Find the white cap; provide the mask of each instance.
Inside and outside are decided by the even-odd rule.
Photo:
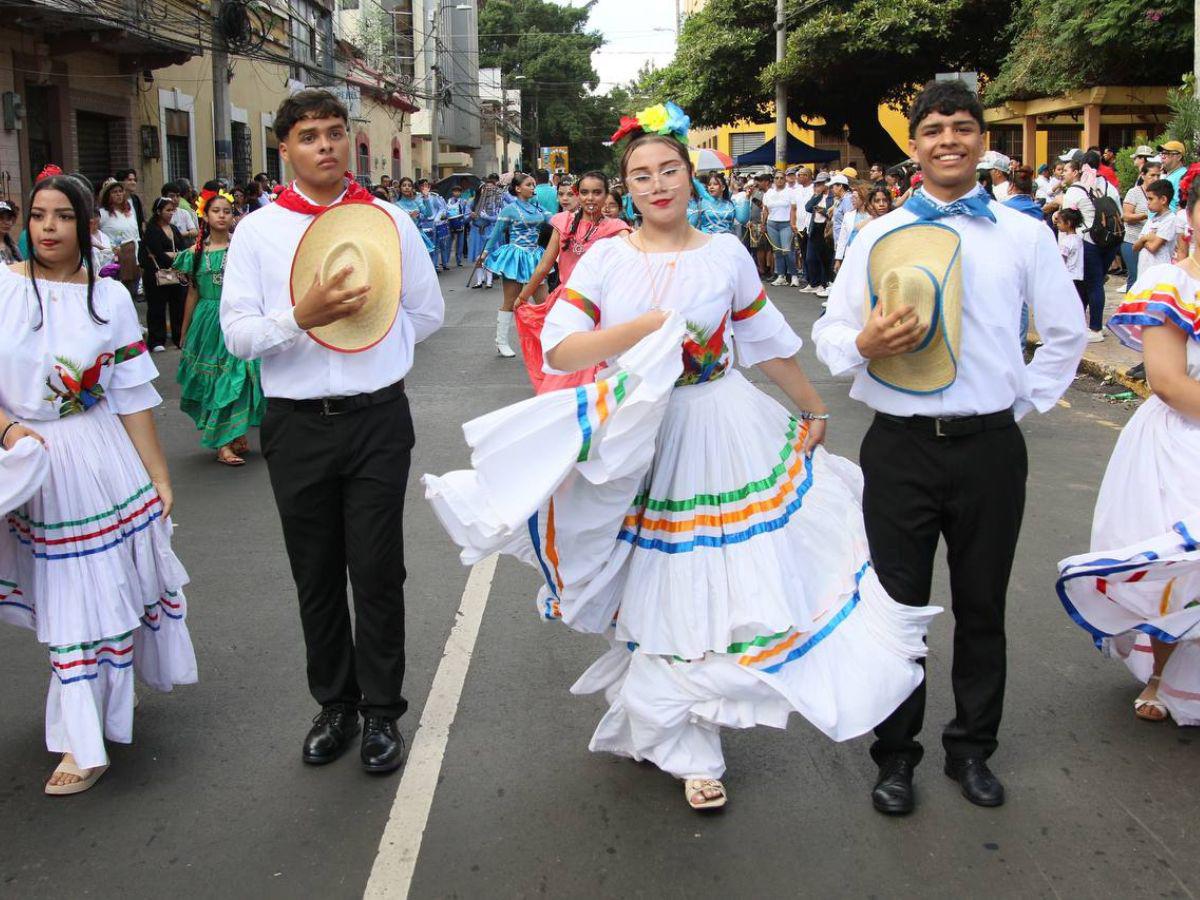
[[[843,174],[839,172],[833,175],[829,179],[830,186],[839,184],[845,186],[849,186],[849,179]]]
[[[983,171],[995,169],[1007,174],[1011,172],[1011,160],[1005,155],[997,151],[988,150],[981,158],[977,166],[977,171]]]

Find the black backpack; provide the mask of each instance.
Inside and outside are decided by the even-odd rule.
[[[1091,201],[1095,211],[1092,225],[1087,230],[1095,246],[1106,250],[1119,245],[1124,241],[1125,229],[1121,209],[1116,201],[1106,192],[1102,193],[1089,190],[1079,186],[1087,195]]]

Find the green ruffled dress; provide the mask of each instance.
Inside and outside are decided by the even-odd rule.
[[[261,388],[259,360],[247,362],[232,356],[225,346],[219,320],[219,311],[226,249],[205,251],[197,274],[193,275],[194,249],[179,252],[173,267],[186,274],[197,286],[198,298],[186,336],[177,373],[177,380],[181,387],[181,409],[191,418],[202,433],[201,443],[205,448],[217,449],[246,434],[250,426],[259,426],[267,404]]]

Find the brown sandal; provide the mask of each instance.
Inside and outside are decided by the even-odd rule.
[[[216,457],[217,461],[224,465],[232,467],[239,467],[244,465],[245,461],[233,451],[228,444],[219,450]]]

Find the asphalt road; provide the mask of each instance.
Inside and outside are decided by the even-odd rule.
[[[851,897],[1191,897],[1200,892],[1197,860],[1200,738],[1193,730],[1134,721],[1131,704],[1137,688],[1121,665],[1102,659],[1064,613],[1052,590],[1057,559],[1087,548],[1092,507],[1107,457],[1129,410],[1106,402],[1083,380],[1051,414],[1024,423],[1030,451],[1029,505],[1009,598],[1010,669],[1005,720],[994,766],[1008,786],[1008,805],[992,811],[969,806],[940,772],[939,729],[950,716],[948,613],[932,629],[926,763],[918,771],[919,809],[909,819],[893,820],[874,814],[867,798],[874,774],[863,739],[834,745],[797,717],[786,732],[763,729],[726,735],[730,805],[722,815],[704,818],[686,809],[679,784],[648,766],[587,752],[586,743],[603,709],[602,698],[570,696],[566,689],[602,648],[597,640],[539,620],[532,608],[538,576],[509,559],[499,562],[444,759],[412,884],[412,897],[846,896]],[[202,681],[169,695],[146,694],[137,715],[135,744],[112,749],[113,766],[96,789],[81,797],[51,800],[40,789],[54,763],[41,737],[47,658],[30,633],[0,630],[3,688],[0,706],[0,896],[357,897],[364,891],[400,779],[367,777],[351,755],[321,770],[302,766],[298,749],[315,709],[305,687],[301,639],[292,587],[264,464],[257,455],[241,471],[222,468],[200,447],[174,400],[174,352],[157,356],[167,401],[158,416],[177,491],[175,548],[190,571],[190,620]],[[462,467],[468,461],[459,423],[530,394],[521,364],[497,358],[490,343],[499,291],[467,291],[465,269],[443,277],[447,326],[420,347],[408,385],[418,434],[406,520],[409,695],[413,708],[401,723],[410,745],[468,577],[415,485],[420,474]],[[828,378],[806,347],[802,358],[832,407],[831,450],[854,458],[870,414],[847,398],[847,385]],[[779,287],[771,295],[805,336],[817,312],[815,298]],[[937,580],[935,602],[948,601],[944,569]]]

